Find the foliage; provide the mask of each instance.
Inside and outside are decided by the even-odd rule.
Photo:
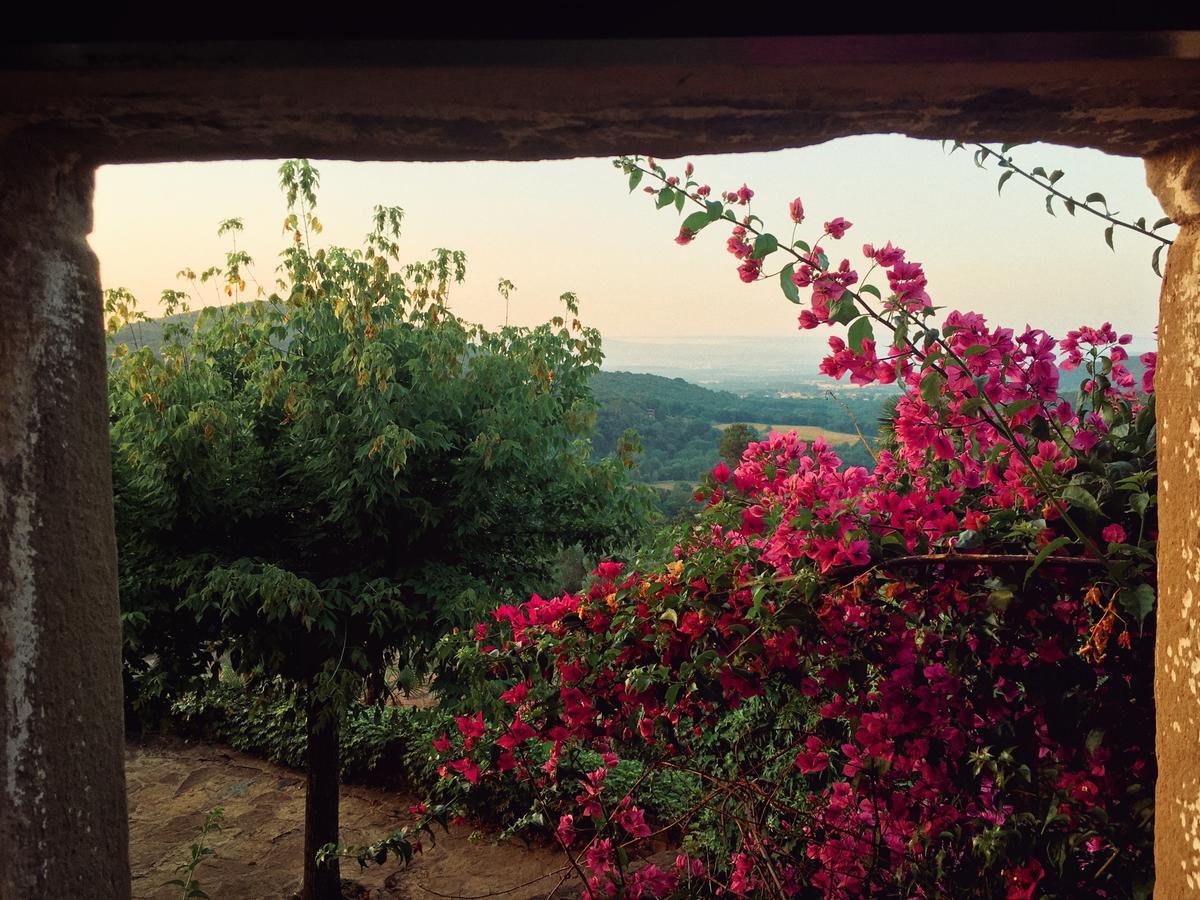
[[[711,200],[709,188],[640,158],[622,158],[632,191],[649,175],[658,208],[699,207],[683,221],[676,243],[687,244],[712,223],[726,221],[742,281],[777,278],[787,299],[801,305],[800,326],[846,325],[849,338],[832,337],[822,372],[862,383],[898,383],[904,390],[875,469],[845,465],[826,443],[779,434],[749,446],[733,472],[722,462],[706,481],[704,514],[634,566],[602,562],[587,592],[500,606],[458,656],[478,668],[478,712],[457,717],[456,728],[436,739],[447,786],[466,798],[483,784],[508,783],[533,794],[536,819],[551,827],[589,896],[958,896],[1007,897],[1148,896],[1152,887],[1153,745],[1153,641],[1156,531],[1153,354],[1146,354],[1142,392],[1125,363],[1128,338],[1107,326],[1077,329],[1058,342],[1041,330],[993,328],[978,314],[951,312],[937,325],[924,271],[896,246],[862,248],[871,268],[887,276],[886,294],[822,248],[852,227],[843,217],[827,221],[818,242],[777,238],[749,210],[748,186]],[[674,820],[655,819],[639,800],[638,783],[659,772],[689,774],[702,785],[691,808]],[[684,850],[667,870],[643,861],[649,837],[678,828]],[[1083,366],[1087,375],[1072,402],[1059,398],[1059,372]],[[613,776],[632,761],[641,768],[634,785]],[[775,253],[789,256],[775,275],[763,271]],[[799,198],[788,207],[795,226],[806,217]],[[890,339],[885,356],[874,329]]]
[[[761,437],[755,430],[745,423],[733,423],[723,429],[719,448],[720,458],[728,464],[736,465],[749,445]]]
[[[179,866],[179,871],[185,874],[183,878],[170,881],[166,885],[181,888],[181,900],[207,900],[209,895],[202,890],[195,874],[202,862],[215,852],[206,845],[210,835],[220,830],[220,823],[224,815],[223,807],[215,807],[207,813],[199,831],[197,840],[190,846],[190,859]]]
[[[1058,200],[1061,206],[1073,217],[1079,209],[1108,223],[1104,231],[1104,239],[1110,249],[1115,250],[1114,240],[1115,228],[1120,227],[1150,239],[1156,243],[1151,258],[1151,266],[1156,275],[1162,277],[1160,262],[1163,251],[1173,245],[1173,240],[1157,233],[1173,224],[1170,217],[1161,217],[1148,227],[1146,217],[1140,217],[1135,221],[1120,218],[1119,212],[1110,210],[1105,196],[1099,192],[1090,192],[1082,202],[1055,186],[1065,175],[1065,171],[1056,169],[1048,173],[1040,165],[1028,170],[1016,164],[1009,151],[1018,144],[1003,144],[999,151],[981,143],[974,143],[973,159],[978,168],[985,168],[988,159],[995,159],[998,167],[1003,170],[997,182],[997,193],[1001,193],[1008,180],[1017,175],[1045,191],[1045,209],[1048,214],[1054,215],[1054,201]],[[953,141],[949,152],[952,153],[967,146],[961,141]]]
[[[158,354],[117,345],[111,379],[113,459],[130,669],[143,678],[149,656],[156,671],[186,664],[205,670],[215,663],[209,646],[231,641],[234,668],[304,681],[319,672],[358,675],[375,670],[389,647],[415,666],[439,635],[475,616],[481,596],[540,587],[561,547],[616,550],[613,535],[636,535],[642,508],[619,459],[591,460],[586,441],[595,410],[587,385],[600,360],[599,335],[575,319],[491,332],[456,318],[446,306],[449,285],[464,276],[462,256],[442,250],[430,261],[396,268],[399,211],[379,208],[365,250],[311,249],[298,229],[284,254],[279,292],[250,303],[202,311],[191,336],[175,334]],[[283,185],[291,198],[308,197],[300,218],[290,206],[289,229],[318,227],[312,208],[315,174],[301,164],[287,164]],[[245,263],[223,275],[242,284]],[[569,317],[576,312],[574,298],[564,295]]]
[[[588,440],[596,412],[588,385],[601,360],[600,334],[580,322],[575,296],[563,294],[564,313],[541,326],[489,330],[456,317],[448,307],[449,288],[466,277],[463,253],[439,248],[426,262],[399,264],[400,208],[377,207],[363,249],[311,246],[322,227],[314,212],[319,174],[303,159],[280,166],[289,239],[273,292],[201,312],[190,335],[182,323],[165,329],[160,353],[116,344],[110,373],[111,436],[126,662],[132,696],[168,696],[200,673],[216,671],[222,656],[246,679],[275,681],[308,707],[310,767],[315,734],[326,735],[370,675],[396,665],[407,687],[426,674],[435,640],[479,615],[483,597],[522,596],[544,585],[561,551],[579,544],[589,553],[618,552],[639,534],[649,500],[627,478],[628,459],[592,459]],[[213,280],[236,302],[254,279],[250,258],[234,246],[223,266],[180,274],[197,289]],[[112,329],[139,318],[126,291],[107,295]],[[173,291],[163,297],[173,314],[181,296]],[[241,224],[229,219],[221,228],[235,235]]]

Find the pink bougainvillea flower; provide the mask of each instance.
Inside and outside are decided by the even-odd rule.
[[[1156,368],[1157,356],[1157,352],[1147,352],[1138,357],[1144,368],[1142,379],[1142,390],[1148,394],[1154,392],[1154,380]]]
[[[1105,541],[1113,543],[1124,543],[1126,539],[1126,533],[1123,527],[1119,524],[1114,523],[1104,528],[1102,532],[1102,536]]]
[[[482,710],[473,716],[462,716],[454,717],[459,731],[469,741],[481,737],[486,733],[486,727],[484,723]]]
[[[588,869],[595,874],[603,876],[612,868],[612,841],[608,837],[602,840],[595,841],[587,848],[586,859]]]
[[[792,221],[797,224],[803,223],[805,213],[801,198],[797,197],[789,205],[789,214]]]
[[[509,704],[515,705],[524,701],[528,695],[528,682],[518,682],[517,684],[502,693],[500,696],[503,701]]]
[[[556,834],[560,842],[564,848],[570,847],[576,839],[576,832],[574,826],[574,817],[570,814],[565,814],[560,817],[559,823],[556,829]]]
[[[814,774],[825,770],[829,764],[828,754],[822,751],[822,741],[815,736],[810,736],[806,741],[806,749],[798,752],[795,758],[795,764],[800,771],[806,774]]]
[[[618,815],[617,822],[622,828],[636,838],[645,838],[652,834],[644,819],[644,811],[636,806],[630,806]]]
[[[746,283],[750,283],[755,281],[760,277],[762,266],[762,260],[747,258],[738,269],[738,273],[741,280]]]
[[[1008,886],[1006,900],[1032,900],[1036,895],[1037,885],[1044,876],[1044,870],[1040,862],[1035,859],[1023,866],[1010,870],[1006,875],[1005,881]]]
[[[469,758],[464,758],[457,761],[450,763],[450,767],[464,776],[469,783],[478,784],[481,774],[481,770],[478,764],[473,760]]]
[[[841,239],[845,233],[853,224],[842,217],[838,217],[833,220],[825,223],[824,224],[825,231],[834,239]]]

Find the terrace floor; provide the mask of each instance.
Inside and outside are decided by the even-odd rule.
[[[290,900],[298,894],[301,879],[305,775],[216,744],[171,738],[157,738],[127,743],[126,762],[134,900],[178,900],[182,891],[165,883],[181,876],[177,868],[187,860],[206,813],[217,805],[225,810],[221,829],[208,839],[214,853],[195,871],[199,886],[214,900]],[[407,870],[392,862],[360,872],[354,860],[342,862],[342,878],[356,883],[345,894],[358,900],[494,896],[515,899],[578,895],[578,883],[572,880],[558,886],[565,858],[553,847],[527,849],[521,844],[496,844],[491,836],[477,834],[467,825],[451,827],[449,835],[439,834],[435,845],[428,842]],[[344,844],[370,843],[410,820],[409,807],[416,799],[407,794],[350,784],[342,789],[340,818]]]

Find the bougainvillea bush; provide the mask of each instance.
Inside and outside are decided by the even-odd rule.
[[[1156,535],[1153,353],[1139,385],[1126,365],[1129,339],[1106,324],[1054,337],[1036,328],[1009,330],[970,312],[937,313],[922,266],[890,243],[839,253],[852,223],[832,217],[813,243],[774,236],[751,211],[749,187],[721,193],[640,157],[616,162],[662,209],[695,210],[682,221],[676,243],[687,244],[718,224],[743,282],[777,277],[803,328],[835,327],[823,372],[862,384],[896,382],[904,390],[873,469],[843,465],[830,446],[779,433],[749,446],[734,469],[720,463],[697,491],[701,512],[633,566],[601,563],[587,592],[500,606],[459,651],[459,663],[478,672],[479,706],[433,743],[445,776],[437,800],[467,806],[478,792],[505,784],[529,797],[529,814],[518,824],[543,823],[565,852],[565,865],[588,897],[819,896],[1129,897],[1151,892],[1154,762],[1152,681]],[[668,773],[687,788],[668,811],[646,786]],[[1060,372],[1081,366],[1086,374],[1079,392],[1060,392]],[[806,221],[799,198],[787,210],[796,228]]]

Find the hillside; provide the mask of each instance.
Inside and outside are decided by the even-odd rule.
[[[769,431],[798,429],[806,441],[821,436],[836,446],[840,456],[849,464],[870,465],[870,456],[857,435],[855,422],[867,438],[875,437],[886,400],[894,391],[840,391],[837,399],[826,397],[807,399],[746,396],[705,388],[680,379],[648,374],[601,371],[591,381],[599,407],[593,447],[600,454],[612,453],[626,428],[636,430],[644,447],[636,477],[660,490],[662,510],[670,515],[689,505],[693,485],[718,462],[721,428],[736,421],[752,425],[765,437]]]

